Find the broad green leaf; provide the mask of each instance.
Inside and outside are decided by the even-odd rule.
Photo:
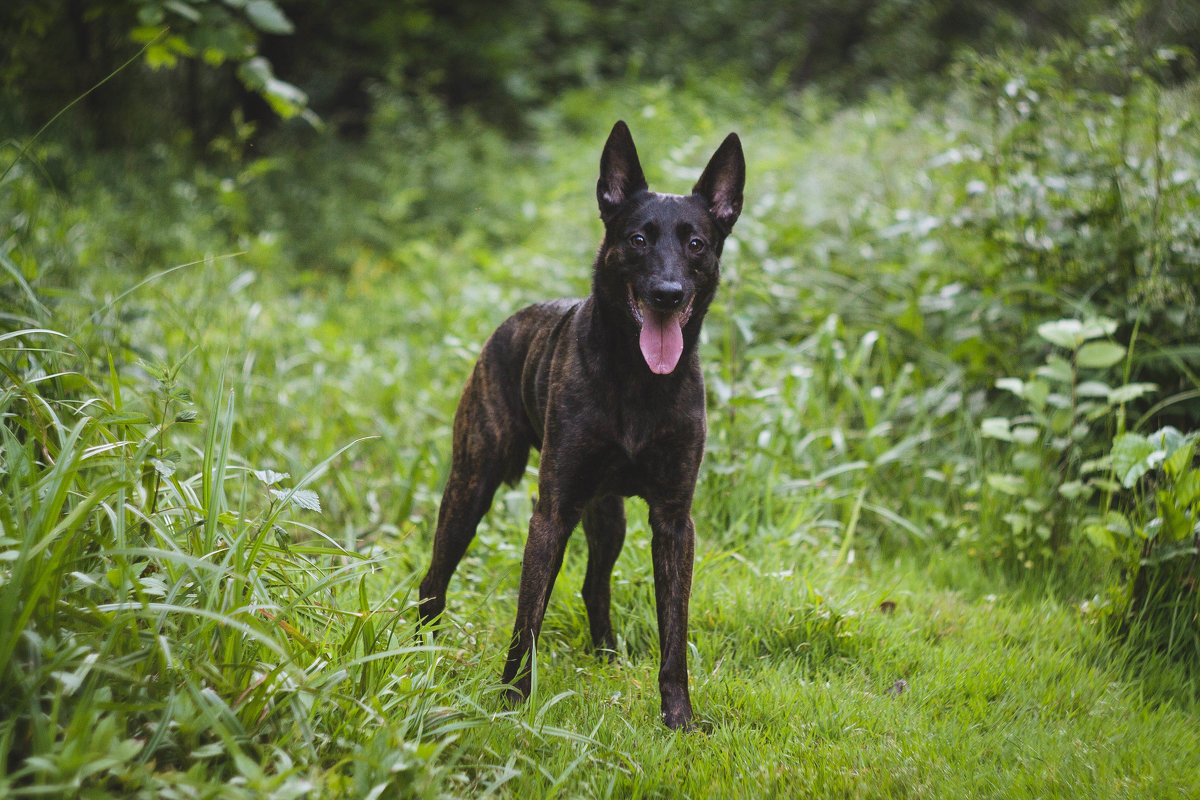
[[[981,432],[983,436],[1008,441],[1012,441],[1012,436],[1009,429],[1010,423],[1007,418],[993,417],[983,419],[981,423]]]
[[[1166,453],[1172,453],[1179,447],[1183,445],[1188,437],[1183,434],[1176,428],[1172,426],[1165,426],[1149,435],[1149,440],[1153,443],[1165,450]]]
[[[1193,519],[1173,501],[1172,493],[1168,490],[1157,492],[1158,510],[1163,520],[1164,532],[1168,541],[1178,541],[1192,535],[1193,529]]]
[[[1151,383],[1132,383],[1113,388],[1108,396],[1108,402],[1114,405],[1127,402],[1157,390],[1157,384]]]
[[[303,113],[307,104],[307,97],[303,91],[293,85],[275,77],[270,62],[262,57],[254,57],[241,64],[238,69],[238,76],[247,88],[262,95],[275,112],[286,119]]]
[[[1194,455],[1194,442],[1188,442],[1170,452],[1164,462],[1164,468],[1167,473],[1173,477],[1181,475],[1191,466]]]
[[[1039,438],[1042,432],[1038,428],[1027,425],[1017,426],[1012,428],[1011,433],[1012,440],[1020,444],[1028,445],[1035,443]]]
[[[1107,318],[1094,318],[1082,322],[1075,319],[1064,319],[1048,322],[1038,326],[1038,334],[1043,338],[1052,343],[1070,350],[1075,350],[1086,341],[1115,333],[1117,325],[1115,321]]]
[[[1127,517],[1122,513],[1115,511],[1110,511],[1104,518],[1105,527],[1111,532],[1122,536],[1126,538],[1132,538],[1134,535],[1134,529]]]
[[[1109,530],[1103,526],[1098,524],[1085,526],[1084,532],[1093,545],[1111,551],[1116,551],[1116,543],[1114,538]]]
[[[1070,409],[1072,404],[1071,396],[1061,392],[1052,392],[1045,395],[1044,402],[1054,408],[1059,409]]]
[[[1020,397],[1024,397],[1024,383],[1020,378],[1007,377],[996,379],[995,386],[1000,389],[1009,391]]]
[[[1150,468],[1149,458],[1156,452],[1156,448],[1147,437],[1132,432],[1128,432],[1121,435],[1114,441],[1112,449],[1113,466],[1118,478],[1126,488],[1131,488]]]
[[[1126,354],[1126,348],[1113,342],[1088,342],[1078,349],[1077,356],[1077,362],[1081,367],[1094,368],[1103,368],[1111,366],[1122,360]]]
[[[1183,507],[1191,507],[1200,497],[1200,471],[1189,470],[1176,481],[1173,491],[1176,502]]]
[[[251,0],[246,5],[244,10],[248,18],[255,28],[265,33],[279,35],[291,34],[294,28],[291,22],[275,3],[270,0]]]
[[[1081,333],[1086,341],[1088,340],[1111,335],[1116,331],[1118,326],[1116,321],[1110,318],[1104,317],[1097,317],[1085,320],[1083,324]]]
[[[1099,381],[1084,381],[1076,386],[1076,394],[1083,397],[1099,397],[1108,398],[1113,391],[1111,387],[1104,383]]]
[[[1041,409],[1045,404],[1050,393],[1049,386],[1045,381],[1037,380],[1031,380],[1025,385],[1023,395],[1029,402],[1031,406],[1037,409]]]
[[[1040,451],[1024,450],[1019,450],[1012,456],[1012,464],[1015,468],[1024,472],[1030,472],[1041,469],[1043,465]]]
[[[1063,383],[1071,383],[1074,377],[1074,370],[1068,361],[1057,355],[1051,355],[1043,365],[1037,368],[1035,374],[1046,379]]]
[[[166,0],[162,7],[172,11],[182,17],[193,23],[200,22],[202,18],[200,13],[188,3],[181,0]]]
[[[1085,340],[1080,336],[1084,325],[1078,320],[1074,319],[1062,319],[1054,321],[1043,323],[1037,327],[1037,335],[1050,342],[1061,347],[1073,350]]]

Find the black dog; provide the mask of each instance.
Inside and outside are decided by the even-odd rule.
[[[597,194],[605,235],[594,264],[592,290],[588,299],[542,302],[512,315],[488,340],[463,393],[454,421],[452,466],[440,508],[430,568],[420,586],[420,619],[426,625],[443,612],[447,585],[501,482],[515,483],[525,470],[530,446],[541,448],[538,495],[525,548],[513,638],[503,676],[510,702],[522,700],[530,691],[529,657],[571,532],[581,519],[588,544],[588,562],[582,593],[595,646],[612,650],[615,644],[610,615],[610,579],[625,536],[624,497],[639,495],[648,502],[661,658],[659,681],[663,721],[671,728],[689,727],[692,716],[686,665],[687,618],[694,556],[694,526],[689,512],[705,441],[705,392],[696,348],[702,322],[719,282],[719,255],[742,207],[745,166],[739,138],[731,133],[713,156],[689,197],[649,192],[628,126],[616,123],[602,153]]]

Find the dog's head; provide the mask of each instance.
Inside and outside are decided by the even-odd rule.
[[[647,366],[655,374],[673,373],[686,348],[694,347],[702,319],[714,295],[719,279],[719,259],[724,242],[741,212],[746,168],[739,137],[732,133],[721,144],[688,196],[664,194],[649,191],[628,126],[619,120],[614,127],[603,150],[597,196],[606,235],[595,265],[593,292],[608,309],[619,309],[628,330],[637,332],[639,348]]]

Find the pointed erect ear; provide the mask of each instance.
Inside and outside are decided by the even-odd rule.
[[[608,138],[601,157],[600,176],[597,185],[597,197],[602,219],[607,223],[620,207],[635,193],[648,188],[629,129],[623,121],[617,121]]]
[[[727,236],[742,211],[745,176],[745,162],[739,137],[734,133],[730,133],[713,156],[693,189],[693,195],[699,195],[705,202],[710,212]]]

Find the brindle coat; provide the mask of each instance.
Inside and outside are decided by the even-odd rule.
[[[509,318],[489,338],[463,392],[454,422],[452,466],[440,508],[431,565],[420,586],[420,618],[425,625],[443,612],[447,585],[501,482],[515,483],[522,475],[531,446],[541,449],[538,491],[525,549],[513,637],[502,679],[513,702],[525,698],[531,688],[528,662],[570,534],[581,520],[588,544],[588,561],[582,594],[595,647],[616,648],[610,615],[610,577],[625,537],[624,497],[639,495],[648,503],[661,657],[659,680],[663,721],[671,728],[689,727],[692,717],[686,666],[687,617],[694,556],[694,526],[689,512],[705,442],[705,392],[696,348],[702,322],[717,287],[721,249],[741,210],[745,169],[740,140],[731,133],[713,156],[689,197],[649,192],[628,127],[618,121],[605,144],[596,192],[606,233],[594,263],[591,295],[583,300],[556,300],[529,306]],[[682,331],[682,347],[655,370],[640,340],[644,318],[653,314],[660,331]]]

